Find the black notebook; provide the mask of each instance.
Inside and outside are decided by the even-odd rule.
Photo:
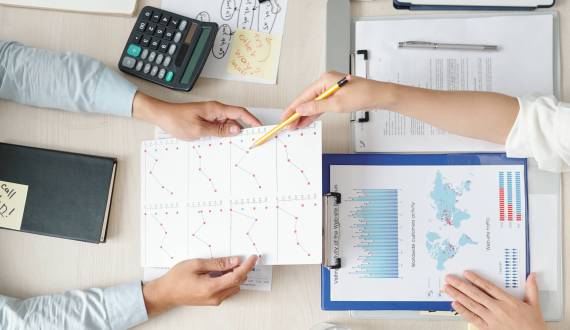
[[[104,242],[105,238],[116,169],[116,159],[0,143],[0,227],[38,234],[96,243]]]

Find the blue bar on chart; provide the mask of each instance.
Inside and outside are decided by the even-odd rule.
[[[522,215],[521,194],[521,177],[520,172],[515,172],[515,183],[516,203],[515,211],[516,213],[516,221],[522,221]]]
[[[512,177],[512,172],[507,172],[507,200],[508,216],[508,220],[511,221],[513,220],[513,206]]]
[[[352,273],[364,278],[399,278],[398,255],[398,189],[357,189],[354,196],[350,196],[347,200],[353,207],[350,215],[356,222],[352,227],[354,235],[355,247],[361,249],[362,253],[358,258],[359,264],[353,267]]]

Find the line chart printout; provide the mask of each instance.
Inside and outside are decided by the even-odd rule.
[[[244,129],[239,136],[228,138],[206,138],[192,142],[186,142],[175,139],[162,139],[143,142],[141,148],[142,263],[144,267],[169,267],[186,258],[210,258],[233,255],[246,256],[254,254],[261,256],[260,264],[270,265],[281,264],[317,264],[321,262],[322,246],[322,169],[321,122],[316,122],[306,129],[283,132],[263,145],[250,150],[251,144],[274,126]]]
[[[467,268],[485,277],[517,297],[523,297],[527,265],[526,201],[525,170],[523,165],[391,166],[353,166],[333,165],[330,171],[330,190],[340,192],[342,197],[340,211],[341,225],[340,248],[343,266],[338,270],[331,270],[331,300],[342,301],[450,301],[442,289],[446,274],[461,275]]]
[[[271,0],[265,1],[250,0],[162,0],[160,8],[203,21],[218,23],[219,29],[211,52],[202,72],[202,76],[212,78],[245,81],[257,83],[276,84],[277,70],[270,79],[229,73],[227,68],[230,57],[230,45],[234,42],[237,30],[249,30],[270,35],[275,53],[276,61],[279,62],[281,41],[283,33],[288,0]]]

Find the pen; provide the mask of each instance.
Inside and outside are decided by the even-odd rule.
[[[434,42],[414,41],[405,41],[398,43],[398,48],[412,48],[437,49],[462,50],[485,51],[497,51],[499,47],[496,45],[470,44],[441,43]]]
[[[296,112],[287,119],[279,124],[259,138],[250,148],[251,149],[261,145],[267,141],[281,130],[295,121],[299,119],[302,116]],[[314,100],[318,101],[324,99],[332,95],[348,82],[351,79],[349,74],[325,91],[321,94]]]

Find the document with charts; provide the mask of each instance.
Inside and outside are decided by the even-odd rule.
[[[228,138],[206,138],[192,142],[185,142],[174,139],[163,139],[142,142],[141,150],[141,174],[142,262],[144,267],[169,267],[182,260],[197,257],[206,258],[233,255],[245,256],[255,254],[262,256],[260,264],[317,264],[321,262],[322,236],[322,169],[321,122],[316,122],[308,128],[294,131],[284,131],[263,145],[249,150],[252,143],[274,126],[244,129],[239,136]]]
[[[330,172],[330,189],[342,194],[340,213],[340,250],[342,254],[342,268],[331,271],[330,297],[334,301],[412,301],[443,302],[451,299],[442,291],[446,274],[461,275],[464,269],[472,270],[518,297],[523,296],[527,265],[527,223],[525,166],[521,165],[500,165],[376,166],[332,165]]]

